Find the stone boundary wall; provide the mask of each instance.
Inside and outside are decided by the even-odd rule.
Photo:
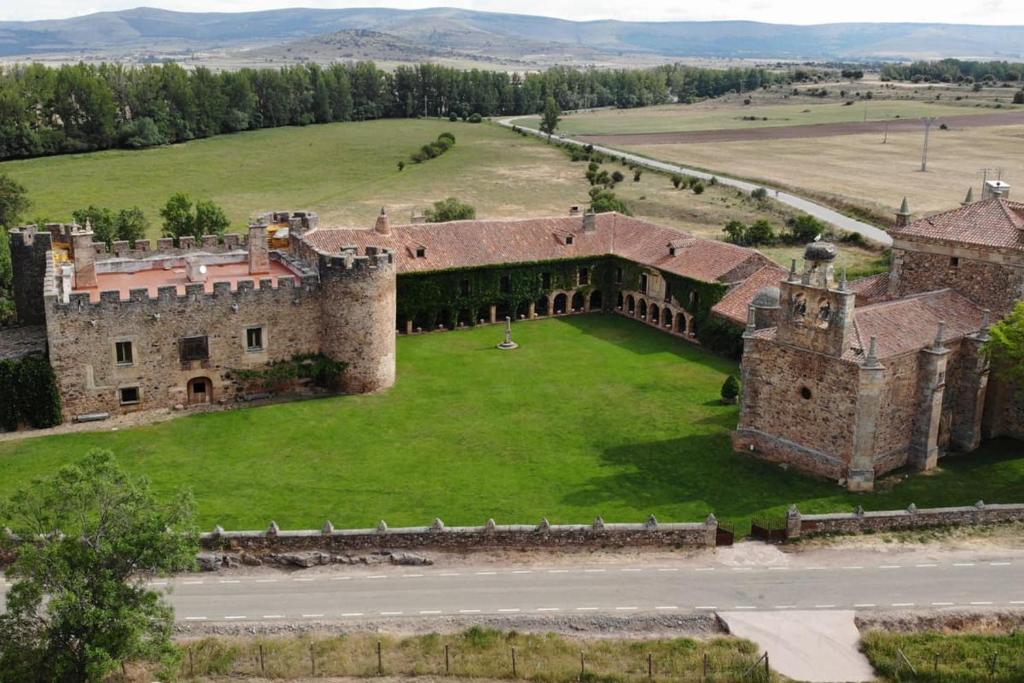
[[[213,532],[201,534],[201,545],[206,550],[243,550],[255,553],[310,550],[339,551],[357,551],[391,549],[416,549],[469,551],[481,549],[631,547],[714,547],[718,524],[713,514],[703,523],[660,524],[652,515],[644,524],[606,524],[599,517],[592,525],[550,525],[545,518],[539,525],[497,525],[491,519],[482,527],[447,527],[438,519],[430,527],[389,528],[383,521],[374,529],[358,529],[338,530],[328,521],[321,530],[283,531],[274,522],[266,531],[225,531],[218,527]]]
[[[962,526],[1024,521],[1024,504],[988,504],[981,501],[972,506],[919,509],[912,503],[906,510],[866,512],[861,508],[852,513],[842,514],[835,513],[810,515],[802,515],[795,506],[791,507],[786,516],[786,535],[787,539],[834,533],[857,533],[924,528],[944,526]]]

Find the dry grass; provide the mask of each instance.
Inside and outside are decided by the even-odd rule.
[[[893,213],[904,195],[908,197],[913,211],[918,215],[955,207],[972,185],[978,198],[979,168],[1003,168],[1003,179],[1024,181],[1024,158],[1018,152],[1024,145],[1024,126],[932,130],[927,174],[919,171],[923,137],[921,133],[889,134],[887,144],[878,135],[859,135],[757,142],[717,143],[713,145],[659,145],[634,148],[630,150],[656,158],[713,169],[727,174],[754,179],[769,179],[796,188],[804,188],[815,193],[846,197],[876,212]]]
[[[185,679],[211,677],[289,679],[305,676],[370,678],[379,676],[377,644],[381,643],[381,662],[384,675],[410,677],[446,675],[445,646],[449,648],[450,676],[483,679],[512,679],[512,649],[516,651],[516,677],[534,681],[639,681],[648,679],[648,654],[658,678],[680,680],[701,680],[706,653],[712,681],[734,681],[754,665],[760,654],[754,643],[725,636],[704,642],[686,638],[645,640],[575,638],[553,634],[522,634],[475,627],[458,634],[398,637],[378,634],[354,633],[338,636],[254,637],[214,637],[183,643],[179,675]],[[765,681],[763,673],[745,680]],[[585,674],[581,678],[581,652]]]

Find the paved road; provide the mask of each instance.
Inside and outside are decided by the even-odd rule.
[[[708,181],[713,175],[723,184],[736,188],[748,193],[759,187],[766,187],[770,192],[770,196],[776,200],[833,225],[844,231],[859,233],[868,239],[887,247],[892,245],[892,238],[884,231],[874,226],[848,217],[828,207],[791,193],[770,187],[733,178],[719,174],[714,174],[667,162],[652,159],[617,149],[594,144],[594,149],[605,154],[614,155],[646,168],[669,173],[677,173],[697,177]],[[542,138],[548,137],[538,130],[518,125],[518,129]],[[511,117],[499,121],[500,125],[511,128],[516,120],[529,117]],[[581,146],[588,144],[576,139],[567,137],[558,139],[561,142]]]
[[[805,563],[733,567],[717,563],[713,556],[705,560],[659,561],[656,565],[505,568],[386,567],[375,572],[372,568],[315,569],[291,573],[263,571],[251,576],[191,575],[153,584],[166,591],[180,621],[343,620],[365,618],[468,615],[674,614],[748,610],[879,610],[950,607],[1024,609],[1024,554],[1008,553],[998,557],[960,561],[953,559],[894,564],[811,565]],[[8,585],[0,584],[0,598],[4,597]]]

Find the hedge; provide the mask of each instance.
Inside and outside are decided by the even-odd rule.
[[[14,431],[23,423],[35,428],[43,428],[55,426],[62,422],[61,400],[54,373],[48,361],[44,357],[30,356],[17,360],[0,360],[0,429],[7,431]]]

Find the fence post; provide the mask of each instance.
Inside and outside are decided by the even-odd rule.
[[[770,677],[770,673],[769,656],[767,651],[765,651],[764,660],[765,669],[766,683],[770,683],[771,678]]]
[[[516,652],[516,648],[513,646],[511,649],[512,666],[512,670],[513,678],[517,678],[517,667]]]
[[[378,675],[383,675],[382,654],[382,641],[377,641],[377,648],[378,670]]]
[[[445,658],[445,671],[446,675],[450,675],[450,663],[449,650],[449,646],[447,643],[444,648]]]
[[[580,675],[581,679],[585,676],[585,665],[584,652],[580,650],[580,671],[581,671]]]
[[[188,649],[189,656],[189,660],[190,676],[194,676],[194,661],[193,650],[191,646]]]
[[[311,670],[311,674],[314,678],[316,675],[316,666],[314,646],[311,642],[310,647]]]
[[[652,680],[654,676],[653,669],[653,657],[652,653],[648,653],[647,661],[648,665],[648,678]]]
[[[937,672],[939,664],[940,656],[938,652],[936,652],[934,656],[934,659],[933,672]]]
[[[706,680],[709,672],[709,657],[707,651],[703,655],[703,671],[702,680]]]

